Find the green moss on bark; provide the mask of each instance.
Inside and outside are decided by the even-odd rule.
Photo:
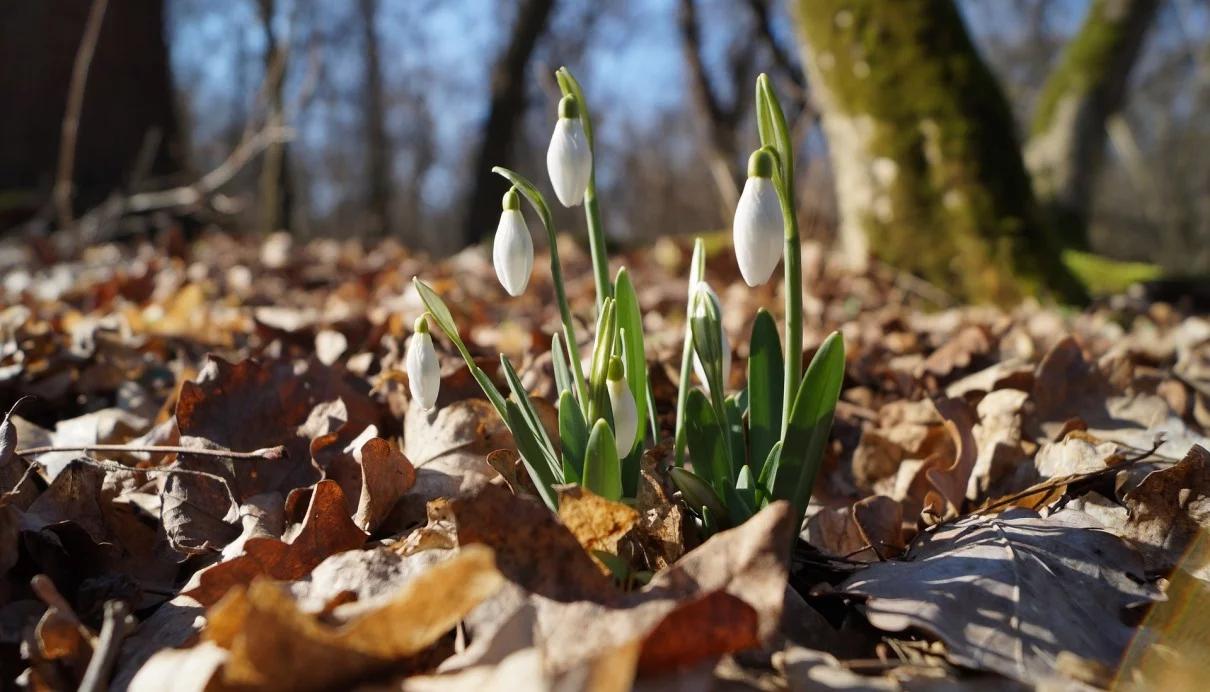
[[[833,149],[833,155],[864,159],[842,163],[870,169],[869,207],[860,220],[874,255],[971,299],[1008,303],[1028,294],[1047,292],[1068,300],[1081,300],[1084,291],[1059,260],[1059,251],[1041,219],[1023,163],[1011,113],[995,79],[977,53],[951,0],[798,0],[797,15],[816,88],[825,90],[824,120],[840,119],[849,132],[859,133],[860,145]],[[841,188],[838,195],[857,193]]]

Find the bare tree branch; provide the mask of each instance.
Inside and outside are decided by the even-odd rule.
[[[72,227],[75,221],[72,208],[74,168],[80,118],[89,72],[109,0],[94,0],[89,12],[75,57],[62,124],[56,180],[53,194],[59,226],[65,229]]]

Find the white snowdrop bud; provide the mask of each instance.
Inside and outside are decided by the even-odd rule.
[[[440,386],[440,367],[429,329],[427,313],[417,319],[415,323],[415,332],[410,340],[405,363],[412,397],[425,411],[433,409],[438,397]]]
[[[624,377],[624,368],[620,359],[614,355],[610,361],[607,378],[607,388],[612,408],[614,436],[619,457],[626,457],[635,444],[639,422],[636,401]]]
[[[764,147],[754,152],[750,158],[748,168],[748,177],[736,209],[733,227],[733,243],[740,271],[746,283],[753,287],[767,283],[783,254],[784,232],[781,205],[772,177],[774,161],[771,153]]]
[[[566,207],[578,206],[582,203],[592,171],[592,153],[579,116],[579,104],[572,96],[564,96],[559,104],[559,116],[547,153],[547,166],[552,185],[561,204]]]
[[[699,281],[692,295],[695,313],[694,317],[704,316],[704,312],[695,296],[700,292],[705,293],[713,303],[720,316],[720,336],[722,361],[721,378],[724,388],[730,379],[731,359],[731,350],[726,330],[721,327],[721,303],[716,293],[706,281]],[[695,349],[693,356],[694,372],[708,394],[709,391],[709,383],[704,369]]]
[[[504,196],[502,204],[503,208],[493,244],[493,262],[496,274],[501,284],[511,296],[519,296],[524,292],[530,278],[534,259],[533,245],[529,230],[520,209],[519,195],[514,187]]]

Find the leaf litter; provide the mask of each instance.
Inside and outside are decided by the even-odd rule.
[[[1210,321],[1174,306],[1118,296],[1077,314],[1025,304],[1010,312],[969,305],[937,309],[882,266],[859,274],[828,266],[807,243],[806,357],[833,328],[843,330],[849,356],[835,428],[804,527],[791,527],[787,508],[775,503],[746,523],[702,542],[668,479],[669,444],[647,450],[635,503],[610,502],[577,487],[563,487],[557,516],[538,501],[508,433],[444,339],[438,340],[444,378],[437,411],[425,412],[409,400],[402,349],[423,306],[410,281],[420,270],[446,298],[483,370],[498,381],[496,351],[514,359],[542,420],[557,440],[553,365],[542,356],[558,323],[547,278],[537,274],[528,293],[506,301],[483,251],[474,248],[437,264],[389,242],[368,250],[354,242],[235,239],[210,231],[179,258],[119,245],[29,273],[73,277],[5,296],[0,325],[0,509],[0,658],[7,680],[36,690],[70,689],[99,678],[113,689],[646,689],[674,684],[702,689],[867,689],[1176,686],[1198,670],[1182,658],[1158,666],[1155,652],[1189,651],[1173,607],[1203,608],[1210,589],[1210,551],[1199,549],[1210,521]],[[653,251],[623,253],[645,311],[659,440],[670,440],[683,321],[688,244],[664,238]],[[727,306],[725,326],[741,360],[757,307],[779,310],[774,286],[731,291],[740,276],[725,255],[708,258],[708,272]],[[582,320],[592,314],[591,264],[580,247],[560,243],[573,309]]]

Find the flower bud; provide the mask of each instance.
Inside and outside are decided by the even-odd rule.
[[[566,207],[578,206],[582,203],[592,171],[592,153],[579,116],[579,105],[573,96],[564,96],[559,105],[559,116],[547,153],[547,166],[552,185],[561,204]]]
[[[713,304],[715,310],[719,316],[719,332],[721,347],[721,379],[724,389],[729,381],[731,365],[731,351],[728,337],[721,325],[721,303],[718,296],[706,281],[699,281],[692,296],[694,311],[693,317],[704,317],[706,305],[700,301],[699,295],[705,295]],[[706,372],[697,354],[698,350],[694,349],[693,360],[694,371],[705,390],[709,393],[709,384]]]
[[[431,410],[435,405],[440,387],[440,367],[429,329],[426,313],[416,320],[414,333],[409,343],[405,363],[412,398],[425,410]]]
[[[736,209],[733,227],[733,243],[740,271],[746,283],[753,287],[766,283],[775,269],[783,251],[784,233],[781,205],[772,177],[774,161],[771,153],[763,147],[752,154],[749,161],[748,177]]]
[[[514,297],[522,294],[525,290],[531,274],[534,258],[533,244],[527,225],[519,207],[519,195],[514,187],[503,198],[503,208],[493,244],[493,262],[496,274],[500,282],[507,292]]]
[[[614,436],[619,457],[627,457],[634,445],[637,437],[638,423],[638,415],[636,401],[624,377],[624,370],[622,362],[617,356],[613,356],[610,361],[606,385],[612,408]]]

